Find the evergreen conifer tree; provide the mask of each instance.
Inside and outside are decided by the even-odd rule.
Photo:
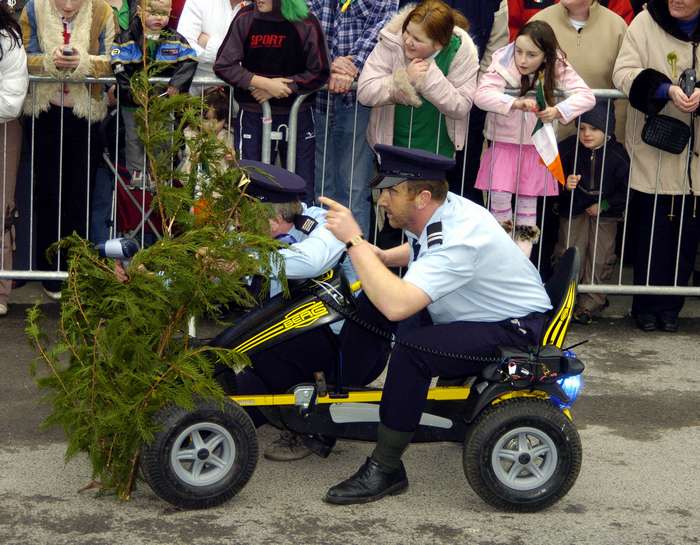
[[[62,427],[68,442],[66,460],[82,452],[88,455],[92,467],[93,485],[128,500],[135,484],[141,445],[152,440],[157,429],[153,416],[168,403],[191,409],[197,397],[223,401],[224,393],[211,376],[216,360],[238,370],[250,363],[242,353],[196,345],[188,336],[188,319],[211,315],[219,305],[253,306],[256,302],[248,290],[246,278],[257,274],[267,278],[279,271],[278,243],[269,237],[268,208],[245,194],[248,179],[244,171],[225,159],[231,151],[211,133],[200,129],[205,106],[199,98],[184,94],[162,96],[162,87],[151,82],[162,68],[145,64],[143,71],[132,77],[132,95],[140,108],[136,117],[155,191],[152,207],[163,223],[163,239],[137,253],[128,269],[130,280],[120,284],[114,273],[114,262],[99,257],[93,245],[74,234],[58,243],[68,254],[68,274],[56,333],[43,331],[39,306],[29,310],[26,331],[39,356],[31,368],[52,410],[44,425]],[[184,128],[194,128],[195,136],[188,140],[193,168],[186,174],[173,167],[173,158],[185,143]],[[207,165],[206,184],[200,175],[202,163]]]

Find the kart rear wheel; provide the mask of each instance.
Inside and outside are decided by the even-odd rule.
[[[466,477],[473,490],[487,503],[504,511],[533,512],[551,506],[567,493],[575,482],[580,470],[582,455],[580,438],[573,424],[562,412],[547,401],[533,398],[520,398],[506,401],[490,407],[484,411],[473,425],[465,440],[463,455],[463,466]]]
[[[141,456],[141,467],[145,480],[160,498],[180,508],[199,509],[212,507],[222,504],[234,496],[245,486],[255,470],[258,457],[258,447],[255,427],[247,414],[239,405],[227,400],[222,408],[214,402],[200,401],[192,412],[176,406],[168,406],[159,413],[158,420],[162,427],[151,444],[144,446]]]

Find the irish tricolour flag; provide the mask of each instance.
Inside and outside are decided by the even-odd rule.
[[[531,135],[532,141],[542,161],[555,178],[562,186],[565,185],[565,180],[561,161],[558,150],[556,138],[552,124],[548,122],[544,123],[540,120],[538,120]],[[536,99],[539,109],[542,110],[547,107],[544,91],[543,75],[540,73],[536,86]]]

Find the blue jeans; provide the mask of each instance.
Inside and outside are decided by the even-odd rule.
[[[110,238],[110,229],[112,225],[112,204],[114,180],[113,174],[102,163],[96,170],[94,189],[91,195],[89,240],[94,243],[100,243]]]
[[[366,140],[366,131],[369,119],[370,108],[358,104],[348,107],[342,104],[342,95],[332,95],[329,112],[330,123],[326,132],[326,111],[315,110],[314,115],[316,123],[316,182],[315,187],[317,196],[324,195],[350,207],[360,227],[366,235],[370,232],[370,216],[371,204],[369,184],[374,172],[374,155]],[[355,125],[354,144],[353,146],[353,129]],[[325,157],[324,162],[324,144],[326,140]]]

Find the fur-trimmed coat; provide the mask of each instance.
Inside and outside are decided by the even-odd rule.
[[[80,63],[73,71],[59,70],[54,63],[52,54],[55,48],[63,46],[63,26],[61,18],[52,0],[29,0],[22,13],[20,20],[24,45],[27,52],[29,73],[74,79],[79,79],[89,76],[106,76],[111,74],[110,53],[115,33],[113,10],[105,0],[85,0],[72,23],[70,44],[80,56]],[[90,91],[85,83],[66,83],[69,97],[65,105],[72,105],[73,112],[77,117],[99,121],[105,117],[107,110],[106,100],[102,85],[92,85]],[[61,92],[61,83],[43,83],[33,86],[25,101],[24,110],[27,115],[36,115],[47,110]]]
[[[456,26],[452,32],[461,38],[461,45],[451,63],[447,76],[432,61],[423,79],[414,85],[409,82],[406,70],[407,64],[403,49],[402,34],[403,21],[416,4],[408,4],[380,31],[379,40],[366,62],[358,81],[358,99],[362,104],[372,107],[367,133],[368,142],[373,147],[376,143],[389,144],[393,143],[394,123],[394,104],[399,103],[419,107],[425,99],[445,115],[447,131],[456,149],[462,149],[465,143],[468,114],[472,106],[479,66],[477,50],[467,32]]]
[[[630,186],[634,189],[644,193],[675,194],[688,194],[691,188],[686,171],[687,151],[677,155],[661,151],[644,143],[641,139],[641,135],[646,116],[661,113],[671,116],[689,124],[691,116],[678,110],[670,99],[657,99],[655,95],[660,85],[666,83],[678,83],[679,76],[685,69],[693,67],[693,41],[700,42],[700,23],[695,29],[691,37],[685,36],[669,13],[667,0],[649,0],[646,10],[637,15],[627,32],[613,70],[613,81],[615,86],[629,97],[630,106],[627,117],[625,137],[626,148],[632,159]],[[690,167],[693,193],[700,193],[700,119],[695,116],[694,127],[696,137]],[[695,53],[695,69],[700,72],[700,46]],[[657,167],[660,160],[660,171]],[[659,174],[657,183],[657,169]]]

